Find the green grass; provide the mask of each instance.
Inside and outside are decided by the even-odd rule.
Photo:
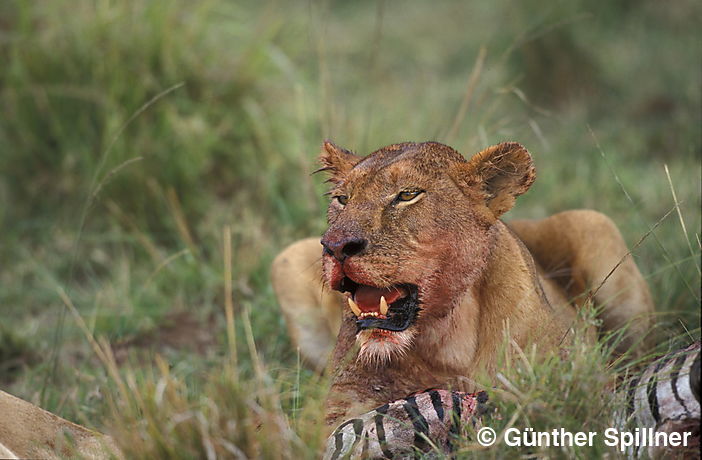
[[[633,253],[650,284],[658,310],[662,347],[686,331],[699,338],[700,182],[700,50],[696,2],[681,2],[674,9],[660,3],[559,2],[549,5],[531,0],[519,3],[409,2],[313,2],[309,3],[80,1],[0,2],[0,350],[1,388],[88,426],[124,434],[125,426],[151,411],[154,417],[141,423],[147,432],[187,410],[200,416],[188,419],[171,448],[152,436],[138,443],[127,435],[145,458],[182,445],[184,456],[201,457],[209,438],[216,452],[226,455],[228,441],[251,456],[312,456],[320,444],[319,414],[325,383],[299,365],[269,285],[268,266],[277,252],[295,239],[324,232],[323,180],[309,175],[324,137],[364,154],[391,142],[433,140],[449,143],[466,155],[503,140],[519,140],[534,154],[538,180],[507,217],[542,217],[568,208],[594,208],[611,216],[633,246],[675,205],[663,165],[668,166],[687,234],[674,211]],[[595,412],[579,412],[587,396],[581,392],[561,402],[562,382],[588,376],[590,388],[605,389],[604,356],[592,357],[567,369],[539,368],[542,380],[523,395],[553,394],[536,398],[539,416],[571,426],[593,419]],[[121,375],[133,374],[132,391],[145,397],[140,403],[121,391],[94,353],[58,293],[64,290],[92,333],[112,342]],[[221,371],[228,359],[224,314],[224,228],[231,228],[233,289],[238,356],[236,377]],[[245,311],[249,316],[258,362],[247,345]],[[157,404],[153,398],[162,378],[172,392]],[[158,352],[170,368],[167,378],[153,363]],[[536,423],[526,410],[514,423]],[[517,405],[502,406],[507,421]],[[482,46],[485,50],[480,72],[476,70]]]

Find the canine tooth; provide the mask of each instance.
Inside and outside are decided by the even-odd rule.
[[[381,296],[380,299],[380,313],[383,315],[387,315],[388,309],[389,308],[385,298],[383,297],[385,296]]]
[[[356,303],[349,297],[348,299],[348,303],[351,309],[356,316],[361,316],[362,313],[360,309]]]

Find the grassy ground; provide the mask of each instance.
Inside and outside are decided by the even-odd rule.
[[[323,233],[325,204],[321,179],[309,176],[323,137],[364,154],[393,141],[432,139],[448,143],[467,155],[501,140],[519,140],[533,152],[539,179],[510,216],[541,217],[567,208],[590,207],[611,215],[631,246],[649,234],[633,252],[658,304],[662,349],[675,337],[699,337],[700,183],[700,49],[697,2],[683,1],[672,7],[662,2],[557,2],[526,2],[266,2],[8,1],[0,3],[0,345],[0,385],[4,389],[80,423],[113,432],[133,455],[199,457],[212,452],[225,456],[313,457],[321,441],[319,411],[325,383],[299,365],[268,282],[268,267],[276,252],[297,238]],[[566,366],[543,367],[533,378],[515,368],[504,371],[520,391],[502,401],[503,425],[606,426],[598,411],[610,403],[602,394],[609,376],[603,350],[580,350]],[[107,371],[67,306],[73,304],[90,334],[110,342]],[[229,271],[235,315],[235,348],[227,339],[224,308]],[[496,448],[482,454],[497,457],[510,452]],[[602,451],[579,451],[575,454],[588,458]],[[675,205],[674,192],[680,207],[658,223]]]

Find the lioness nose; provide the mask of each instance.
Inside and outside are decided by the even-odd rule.
[[[321,244],[324,246],[324,251],[333,256],[337,259],[341,261],[349,257],[359,254],[366,248],[368,243],[366,239],[360,238],[351,237],[347,238],[344,238],[337,241],[330,241],[322,238]]]

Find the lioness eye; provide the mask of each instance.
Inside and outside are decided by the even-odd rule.
[[[403,191],[398,194],[397,199],[399,201],[411,201],[422,193],[422,191]]]
[[[342,195],[341,195],[333,197],[342,205],[346,205],[348,201],[348,196]]]

